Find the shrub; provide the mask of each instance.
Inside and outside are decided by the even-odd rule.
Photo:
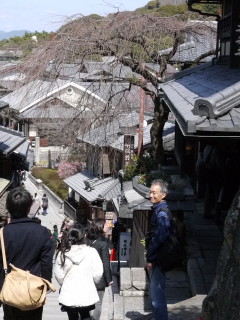
[[[141,175],[143,177],[150,172],[153,167],[153,163],[151,158],[149,155],[145,155],[141,156],[134,155],[130,163],[125,167],[124,174],[124,179],[125,181],[130,180],[135,176],[137,175]]]
[[[40,167],[33,167],[32,171],[32,175],[36,178],[42,180],[44,184],[48,187],[57,195],[63,200],[67,198],[68,194],[68,188],[63,181],[63,179],[59,177],[57,170],[48,169]]]

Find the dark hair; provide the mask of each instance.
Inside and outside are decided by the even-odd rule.
[[[87,235],[88,239],[93,240],[97,239],[100,236],[104,234],[104,229],[105,219],[101,218],[96,218],[95,220],[89,221],[87,229]]]
[[[56,258],[59,253],[60,253],[61,261],[61,266],[63,267],[65,263],[65,253],[69,251],[70,251],[72,245],[80,245],[85,243],[85,229],[83,225],[77,223],[68,231],[69,230],[64,230],[58,250],[56,254]]]
[[[31,206],[33,202],[31,194],[26,190],[21,187],[17,187],[10,191],[8,194],[6,202],[6,207],[10,214],[12,218],[16,218],[27,217],[28,214],[30,210]]]
[[[70,229],[69,236],[69,242],[70,240],[71,244],[75,244],[79,245],[85,243],[85,230],[84,226],[78,223],[77,223]]]

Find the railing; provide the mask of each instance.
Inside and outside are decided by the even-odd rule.
[[[133,216],[133,222],[132,237],[131,252],[130,263],[130,267],[144,267],[145,263],[145,248],[143,243],[142,242],[144,239],[148,230],[149,225],[151,216],[151,210],[145,211],[146,210],[142,211],[138,210],[140,211],[134,211]]]
[[[76,209],[66,200],[64,200],[64,213],[70,218],[75,221],[76,221]]]

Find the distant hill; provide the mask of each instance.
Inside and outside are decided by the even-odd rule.
[[[185,0],[158,0],[159,6],[171,5],[175,5],[186,4],[187,1]]]
[[[1,31],[0,29],[0,41],[4,39],[9,39],[9,38],[18,36],[20,37],[24,36],[25,33],[30,31],[24,30],[14,30],[9,32]]]

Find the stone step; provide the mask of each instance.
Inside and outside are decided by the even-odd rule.
[[[201,314],[202,307],[202,303],[206,295],[197,295],[189,299],[185,300],[184,300],[175,304],[169,305],[168,306],[169,320],[197,320],[200,318]]]

